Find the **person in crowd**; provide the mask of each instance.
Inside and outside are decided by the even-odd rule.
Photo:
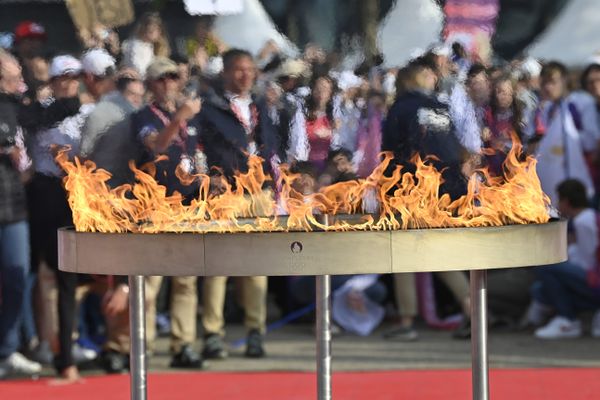
[[[536,113],[536,118],[540,121],[541,129],[539,130],[534,152],[538,160],[537,171],[543,190],[550,198],[554,206],[558,206],[558,198],[556,190],[559,183],[567,179],[577,179],[583,183],[587,189],[590,199],[594,194],[594,188],[591,176],[584,157],[584,139],[595,136],[595,132],[586,133],[581,112],[574,103],[569,100],[567,83],[568,71],[565,66],[557,62],[550,62],[545,64],[541,72],[542,101]]]
[[[112,56],[116,59],[120,59],[121,51],[121,45],[118,33],[99,22],[94,24],[93,29],[82,29],[78,31],[79,38],[86,49],[103,48]]]
[[[291,116],[288,112],[288,110],[285,105],[284,94],[282,89],[276,82],[268,81],[265,86],[264,97],[269,116],[273,124],[277,127],[278,139],[279,142],[278,155],[282,162],[287,162],[287,150],[289,146],[289,136]]]
[[[26,280],[30,265],[29,228],[26,205],[25,191],[21,175],[27,167],[23,162],[25,152],[23,132],[18,123],[20,96],[24,91],[24,83],[20,65],[16,59],[4,50],[0,50],[0,124],[6,128],[0,130],[0,186],[4,189],[0,190],[0,274],[2,278],[0,290],[0,303],[2,308],[0,314],[0,378],[13,374],[35,375],[41,372],[41,365],[28,359],[19,352],[19,322],[22,316],[26,292]]]
[[[468,150],[471,155],[471,162],[475,167],[479,163],[484,139],[484,122],[485,110],[489,103],[490,97],[490,86],[486,68],[480,64],[473,64],[467,73],[465,84],[460,84],[455,85],[450,97],[450,114],[458,136],[463,146]]]
[[[269,171],[279,148],[277,137],[277,131],[270,118],[265,104],[256,100],[251,93],[255,83],[257,74],[256,66],[251,55],[243,50],[231,49],[223,54],[222,86],[205,96],[204,105],[196,120],[201,129],[201,140],[207,159],[209,167],[220,169],[229,180],[235,171],[246,171],[248,155],[257,155],[265,160],[265,170]],[[223,311],[227,277],[205,277],[203,288],[203,308],[202,323],[204,330],[204,342],[203,357],[210,359],[222,359],[229,355],[222,339],[225,333]],[[267,278],[262,276],[240,278],[243,292],[242,302],[245,312],[244,324],[247,330],[247,336],[245,356],[253,358],[264,357],[263,335],[266,331],[266,310]]]
[[[194,164],[198,141],[198,129],[189,121],[200,111],[201,105],[200,99],[196,97],[181,98],[179,87],[179,69],[176,63],[165,57],[156,57],[148,67],[146,74],[147,89],[152,93],[153,101],[132,115],[132,129],[144,153],[138,164],[154,161],[160,155],[166,155],[168,159],[156,162],[156,178],[158,183],[166,187],[167,194],[172,195],[176,190],[182,197],[182,201],[187,205],[198,193],[198,183],[184,185],[175,174],[178,169],[187,174],[195,173]],[[197,296],[196,287],[197,277],[173,277],[170,308],[172,324],[170,350],[172,354],[171,367],[180,368],[202,368],[203,360],[192,347],[196,339],[196,326]],[[161,275],[146,278],[146,302],[148,307],[146,321],[149,348],[153,349],[156,332],[156,299],[163,279]],[[116,352],[111,356],[118,357]]]
[[[432,161],[439,171],[443,171],[444,183],[441,188],[441,193],[447,193],[453,198],[457,198],[466,192],[466,181],[462,173],[463,165],[467,159],[466,150],[459,141],[450,117],[448,105],[438,100],[434,92],[437,78],[433,66],[422,59],[416,59],[403,73],[401,79],[405,87],[398,91],[399,95],[387,115],[383,128],[382,150],[393,152],[394,156],[393,168],[397,165],[403,165],[407,171],[415,170],[410,161],[415,154],[419,154],[423,158],[432,155],[437,157],[438,161]]]
[[[384,339],[403,341],[413,341],[418,339],[419,335],[414,323],[419,311],[418,307],[417,284],[416,275],[413,273],[394,274],[394,288],[396,303],[398,309],[399,319],[397,323],[383,334]],[[470,302],[469,283],[465,274],[459,271],[436,272],[437,277],[441,280],[444,285],[450,289],[452,295],[462,311],[462,321],[453,332],[453,337],[457,339],[465,339],[470,337]],[[439,321],[435,321],[438,326],[450,326]],[[432,315],[427,317],[433,319]]]
[[[131,114],[143,106],[144,84],[135,70],[125,68],[119,71],[116,76],[116,91],[107,94],[97,105],[93,112],[89,115],[83,128],[82,137],[82,157],[86,157],[95,162],[98,168],[102,168],[110,172],[112,176],[108,183],[113,187],[133,181],[133,173],[129,167],[129,160],[140,160],[142,151],[131,133]],[[102,310],[105,317],[107,328],[107,339],[103,347],[104,351],[101,356],[101,363],[106,372],[113,373],[122,372],[127,366],[129,346],[128,297],[129,289],[126,277],[113,277],[109,279],[113,284],[103,295],[103,306]]]
[[[192,65],[197,65],[203,67],[209,59],[222,55],[229,47],[213,32],[215,17],[208,15],[196,17],[196,22],[194,26],[194,35],[183,40],[183,49],[179,52],[191,61]]]
[[[123,42],[122,49],[122,53],[123,57],[122,62],[123,66],[134,68],[144,79],[146,70],[155,57],[169,57],[171,53],[168,36],[162,20],[158,13],[150,12],[143,15],[140,19],[134,31],[134,35]]]
[[[142,80],[135,70],[125,68],[119,71],[116,76],[116,91],[107,94],[99,103],[87,119],[82,132],[81,156],[86,157],[95,162],[97,167],[109,171],[112,176],[108,183],[115,187],[125,183],[131,183],[133,179],[133,173],[129,167],[129,160],[139,160],[141,156],[140,150],[131,134],[131,114],[141,108],[144,103],[145,88]]]
[[[589,127],[585,130],[589,133],[596,129],[600,134],[600,64],[592,63],[585,68],[581,75],[580,84],[581,90],[588,94],[588,101],[584,101],[582,113],[584,114],[584,124]],[[600,163],[599,152],[600,148],[598,139],[594,140],[593,135],[589,140],[589,142],[586,147],[586,158],[594,183],[596,195],[593,199],[593,203],[596,208],[600,199],[598,195],[600,192],[600,176],[599,169]]]
[[[402,165],[409,171],[415,171],[410,161],[416,153],[423,157],[434,155],[438,160],[431,161],[439,171],[443,171],[444,182],[440,188],[441,195],[446,193],[455,200],[466,192],[466,182],[462,172],[463,166],[467,159],[467,151],[461,144],[455,134],[448,105],[438,100],[434,91],[438,80],[433,66],[425,59],[417,59],[411,63],[403,73],[404,88],[398,91],[399,95],[388,113],[383,129],[383,150],[393,152],[395,158],[393,166]],[[401,296],[398,301],[402,318],[399,325],[385,335],[389,338],[406,338],[413,341],[417,336],[413,323],[416,312],[416,296],[414,274],[397,274],[395,278],[396,282],[396,295]],[[469,300],[468,283],[463,272],[448,272],[447,283],[453,290],[466,315],[469,314]],[[456,333],[463,337],[468,333],[468,323]]]
[[[298,110],[304,103],[306,92],[310,90],[304,86],[304,81],[310,76],[309,65],[303,61],[298,59],[285,59],[279,66],[270,77],[265,73],[266,79],[272,79],[266,85],[267,90],[276,85],[282,92],[279,98],[278,105],[278,122],[280,141],[280,156],[282,161],[288,161],[288,150],[291,144],[290,135],[291,122]]]
[[[50,71],[54,75],[57,71],[51,71],[48,67],[46,73],[48,82],[43,82],[44,87],[37,88],[37,93],[33,94],[34,90],[30,87],[29,98],[27,91],[22,99],[22,103],[19,110],[19,123],[26,133],[27,141],[32,145],[36,135],[41,129],[46,129],[78,113],[81,107],[81,103],[78,94],[71,90],[70,96],[64,96],[64,89],[59,97],[53,96],[50,80]],[[56,352],[58,348],[54,339],[45,334],[44,329],[41,329],[39,337],[35,332],[34,311],[25,311],[24,318],[25,339],[27,342],[26,347],[31,355],[38,361],[48,364],[52,364],[52,346]],[[29,280],[30,285],[26,297],[26,304],[31,304],[31,300],[34,283],[37,279],[39,270],[39,261],[36,256],[37,246],[32,246],[33,255]],[[32,237],[38,232],[36,224],[32,223],[30,227]],[[54,304],[57,297],[53,296],[51,301],[43,304]],[[49,294],[48,290],[41,290],[42,296],[45,300],[44,295]],[[74,348],[74,352],[81,354],[78,348]],[[35,169],[29,169],[28,174],[32,173]],[[28,184],[28,191],[32,187]],[[53,270],[49,274],[55,275]],[[55,64],[55,68],[61,64]],[[30,206],[32,201],[28,199]]]
[[[484,158],[483,163],[493,177],[502,177],[504,172],[503,165],[507,154],[512,148],[514,139],[526,146],[528,139],[525,133],[528,118],[525,114],[525,105],[517,95],[517,84],[509,75],[502,75],[493,82],[490,105],[486,110],[484,121],[487,138],[484,142]],[[533,274],[530,268],[511,268],[491,271],[488,274],[488,290],[490,317],[490,326],[508,328],[516,327],[524,309],[529,301],[529,288],[532,282]]]
[[[592,336],[600,338],[600,292],[588,283],[587,272],[595,270],[598,262],[599,230],[599,218],[596,211],[590,208],[585,185],[578,180],[568,179],[559,184],[557,190],[559,199],[558,206],[563,216],[569,219],[570,226],[568,252],[568,260],[562,263],[540,267],[535,270],[535,282],[531,289],[533,304],[529,311],[529,322],[536,324],[544,321],[545,317],[554,313],[554,317],[546,324],[535,331],[535,337],[542,339],[556,339],[575,338],[582,335],[582,327],[577,315],[583,311],[597,311],[592,322]]]
[[[304,81],[311,77],[310,66],[305,61],[298,59],[286,59],[275,72],[273,78],[283,90],[284,95],[283,99],[285,109],[288,114],[293,116],[299,106],[303,103],[304,99],[310,90],[304,86]]]
[[[512,73],[516,75],[517,83],[516,97],[524,104],[526,117],[527,116],[533,115],[538,106],[540,99],[540,75],[542,67],[539,61],[533,58],[527,58],[524,60],[517,63]],[[527,136],[531,137],[534,132],[525,132]]]
[[[310,86],[311,92],[307,99],[304,107],[299,108],[293,118],[290,134],[290,147],[288,151],[288,159],[299,161],[309,161],[314,164],[320,174],[327,167],[327,157],[330,150],[339,147],[338,123],[335,118],[333,101],[334,91],[334,83],[328,76],[321,76],[315,78]]]
[[[47,34],[44,26],[36,22],[30,21],[23,21],[16,26],[14,35],[15,41],[14,51],[17,58],[22,66],[24,79],[27,86],[27,90],[24,95],[24,101],[35,101],[37,97],[48,93],[47,87],[48,77],[48,62],[47,53],[45,46],[47,39]]]
[[[516,96],[516,86],[512,79],[507,75],[503,75],[494,81],[492,85],[492,94],[490,104],[485,110],[484,123],[485,127],[484,140],[483,145],[485,149],[485,164],[488,168],[489,172],[494,176],[502,176],[502,170],[504,161],[508,153],[512,147],[513,140],[517,140],[522,143],[524,140],[524,127],[526,122],[524,114],[524,106]]]
[[[58,289],[59,346],[55,360],[55,366],[62,378],[68,381],[75,381],[80,378],[72,354],[72,332],[75,320],[75,292],[78,282],[77,274],[63,272],[58,269],[58,247],[57,228],[72,225],[72,217],[65,190],[62,185],[63,171],[55,160],[58,151],[66,147],[70,148],[69,157],[78,156],[81,136],[81,129],[86,118],[93,109],[94,104],[83,104],[74,114],[52,124],[47,125],[34,132],[31,141],[31,154],[35,173],[27,188],[28,202],[31,230],[32,264],[37,267],[43,260],[55,272]],[[52,59],[50,67],[50,85],[54,98],[58,100],[75,98],[79,91],[79,78],[83,71],[82,62],[69,55],[61,55]],[[87,74],[94,60],[86,58]]]
[[[357,137],[360,119],[366,108],[366,96],[363,95],[365,85],[368,91],[369,83],[350,71],[344,71],[336,76],[337,84],[340,91],[335,97],[334,102],[335,116],[339,123],[339,146],[353,152],[357,149]]]
[[[598,121],[598,125],[600,125],[600,64],[589,64],[586,68],[582,73],[581,78],[581,87],[589,93],[593,97],[595,101],[596,111],[597,111],[596,116]]]
[[[380,162],[379,154],[381,150],[382,138],[382,126],[386,110],[385,103],[385,97],[383,93],[375,91],[371,91],[368,96],[366,109],[362,113],[358,128],[357,137],[357,147],[353,157],[353,162],[359,177],[364,178],[370,175]]]

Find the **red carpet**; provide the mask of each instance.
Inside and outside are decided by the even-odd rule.
[[[252,400],[279,399],[287,400],[314,399],[316,390],[315,374],[305,373],[223,373],[203,372],[205,373],[152,374],[149,378],[149,400],[180,400],[193,398],[215,400],[235,399]],[[333,379],[333,398],[343,400],[394,400],[401,399],[428,400],[471,399],[470,370],[436,370],[432,371],[392,371],[353,373],[335,373]],[[491,372],[491,399],[498,400],[571,400],[600,399],[600,369],[529,369],[525,370],[495,370]],[[86,383],[68,386],[49,386],[49,380],[33,381],[12,381],[0,383],[0,399],[5,400],[106,400],[129,400],[128,375],[91,377],[86,378]]]

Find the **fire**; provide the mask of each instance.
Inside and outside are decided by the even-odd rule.
[[[111,175],[88,161],[69,161],[64,151],[56,159],[67,173],[64,182],[77,231],[112,233],[123,232],[147,233],[170,232],[231,232],[320,230],[375,230],[491,226],[514,224],[543,223],[548,221],[549,199],[543,192],[535,170],[536,160],[531,157],[522,158],[522,146],[515,140],[505,162],[503,177],[492,177],[487,170],[478,170],[469,178],[467,195],[453,201],[445,194],[440,196],[439,189],[443,182],[442,173],[425,160],[415,157],[416,173],[410,174],[397,167],[389,177],[384,174],[392,159],[391,154],[383,154],[383,160],[368,178],[355,181],[344,182],[321,188],[316,194],[303,195],[294,189],[294,183],[299,177],[282,164],[276,182],[262,170],[262,159],[250,157],[247,173],[236,173],[234,186],[222,181],[223,190],[219,193],[211,193],[210,177],[205,175],[187,175],[180,171],[176,173],[183,183],[199,182],[199,196],[186,205],[180,194],[167,195],[165,187],[159,185],[154,178],[155,169],[152,163],[141,168],[130,165],[135,175],[135,184],[111,188],[106,184]],[[318,219],[320,214],[333,215],[333,223],[325,225]]]

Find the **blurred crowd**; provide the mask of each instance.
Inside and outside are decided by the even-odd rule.
[[[259,55],[226,46],[212,31],[212,17],[199,17],[189,37],[170,38],[158,13],[141,15],[133,34],[122,41],[117,33],[101,25],[82,36],[82,54],[68,54],[48,49],[45,27],[27,20],[16,27],[13,41],[2,41],[0,68],[0,378],[16,373],[39,374],[43,364],[52,364],[63,379],[74,382],[79,376],[77,364],[94,360],[109,374],[126,370],[129,362],[128,289],[127,278],[80,276],[58,270],[57,228],[73,224],[62,179],[65,174],[55,160],[58,151],[67,147],[69,158],[89,159],[112,174],[109,184],[114,187],[133,181],[130,159],[139,166],[156,160],[156,178],[169,194],[179,192],[186,203],[198,194],[198,186],[180,183],[177,171],[210,175],[212,196],[218,196],[236,171],[246,171],[249,155],[261,156],[267,173],[286,162],[297,176],[293,188],[305,196],[333,183],[367,177],[380,162],[381,150],[394,153],[393,167],[401,164],[409,173],[416,153],[444,172],[440,191],[455,199],[466,193],[468,176],[486,166],[491,176],[503,177],[503,160],[518,141],[526,154],[535,156],[542,188],[563,217],[569,219],[569,261],[550,266],[489,272],[490,327],[531,330],[540,339],[581,337],[587,329],[580,316],[591,314],[591,336],[600,337],[600,302],[598,264],[598,188],[600,184],[600,55],[581,70],[570,70],[558,62],[526,58],[498,64],[485,63],[459,43],[439,43],[402,66],[387,66],[383,57],[374,57],[351,67],[340,55],[309,44],[296,59],[285,56],[274,42],[267,42]],[[314,277],[243,277],[229,283],[226,277],[147,277],[146,284],[148,347],[152,355],[156,335],[169,334],[173,368],[203,368],[204,360],[226,358],[225,321],[242,322],[247,330],[245,356],[256,358],[265,357],[264,335],[267,331],[267,315],[283,315],[314,303]],[[370,334],[385,318],[393,322],[383,335],[385,340],[418,340],[419,316],[429,327],[452,330],[456,338],[470,337],[470,297],[467,273],[455,271],[431,274],[333,276],[335,329],[362,335]],[[197,337],[202,336],[202,351],[196,349]]]

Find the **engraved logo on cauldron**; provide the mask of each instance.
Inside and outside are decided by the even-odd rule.
[[[303,249],[303,246],[301,242],[295,241],[290,246],[292,253],[297,254],[301,253]]]

